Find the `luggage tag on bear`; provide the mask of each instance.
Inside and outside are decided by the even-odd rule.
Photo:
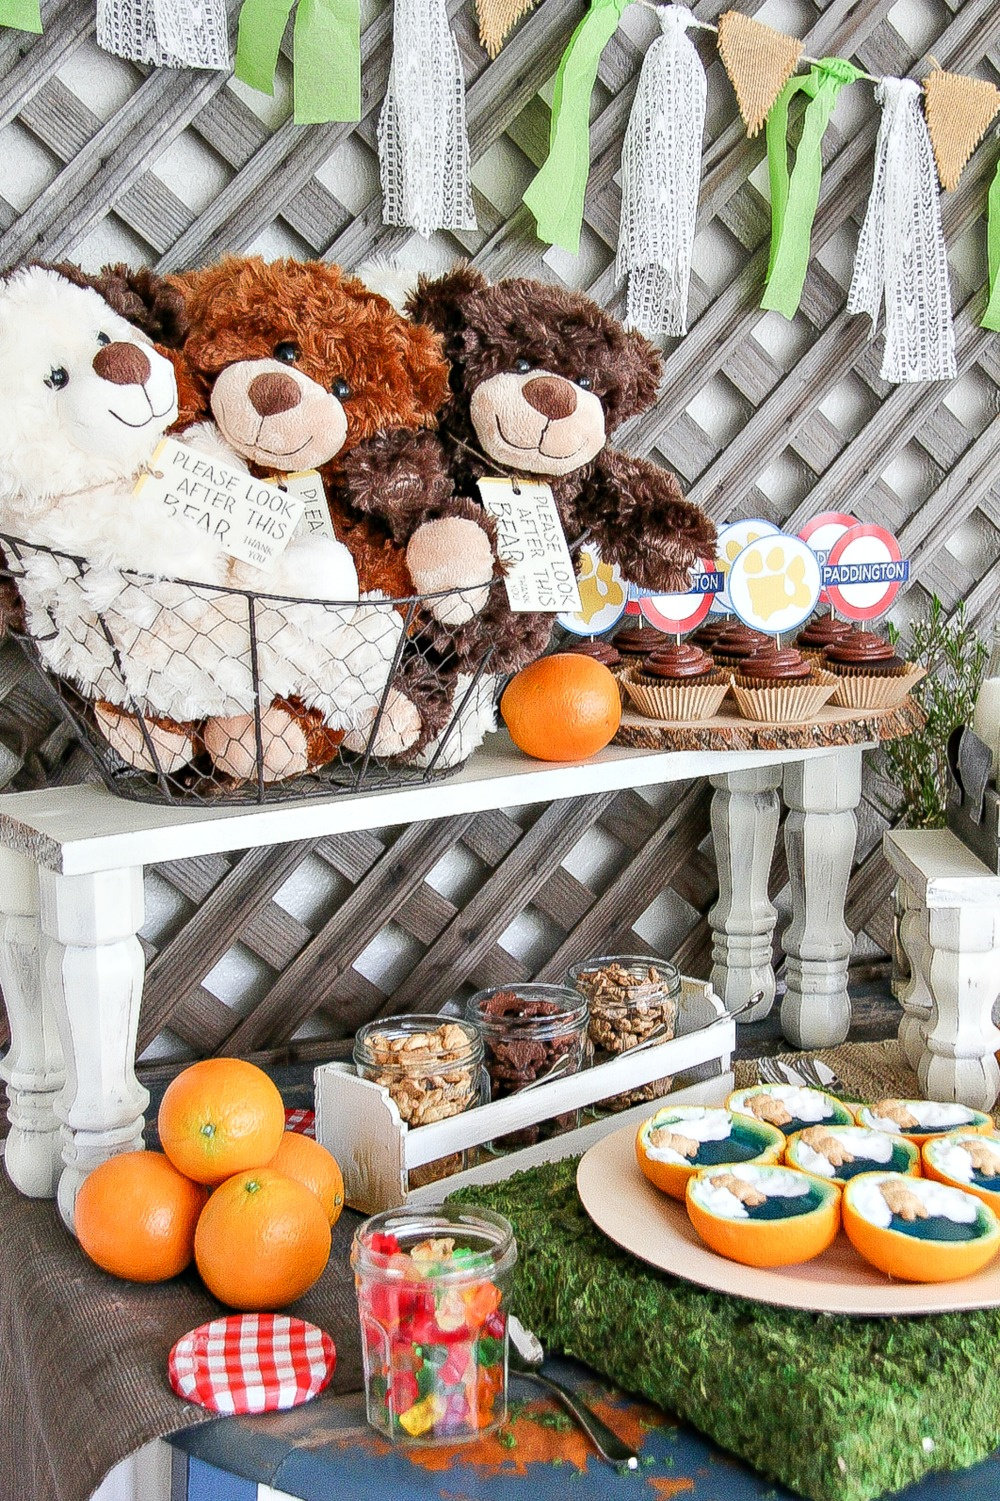
[[[274,566],[294,534],[303,514],[305,502],[301,497],[177,441],[168,437],[158,444],[144,473],[134,487],[134,494],[161,504],[169,513],[212,539],[223,553],[266,571]]]
[[[297,540],[319,534],[338,541],[331,517],[322,476],[316,469],[271,476],[271,482],[277,487],[301,498],[304,503],[304,511],[294,533]]]
[[[542,482],[523,479],[481,478],[478,484],[484,508],[497,524],[497,556],[508,565],[504,580],[511,610],[515,612],[549,612],[580,611],[582,607],[574,566],[550,486]]]

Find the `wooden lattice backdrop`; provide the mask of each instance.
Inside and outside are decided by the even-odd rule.
[[[471,0],[449,4],[464,57],[479,231],[421,242],[381,223],[374,138],[390,57],[391,7],[380,3],[365,15],[361,124],[298,128],[288,120],[288,58],[272,103],[213,73],[144,71],[96,52],[93,0],[47,0],[43,38],[0,32],[0,265],[26,257],[74,257],[89,265],[121,255],[172,270],[245,249],[328,257],[349,266],[376,255],[441,266],[465,252],[490,275],[528,274],[565,280],[620,310],[613,268],[620,196],[616,180],[622,137],[653,15],[634,5],[603,56],[592,116],[593,168],[580,258],[542,254],[519,196],[546,151],[550,81],[583,0],[543,0],[491,64],[478,44]],[[694,785],[653,802],[632,792],[158,867],[149,884],[148,975],[141,1035],[160,1052],[280,1050],[293,1036],[314,1055],[376,1011],[434,1006],[470,986],[560,974],[567,960],[608,948],[670,946],[690,973],[708,972],[707,912],[715,894],[705,785]],[[985,275],[983,206],[996,143],[982,147],[943,212],[952,261],[960,377],[956,383],[891,388],[878,379],[879,346],[868,343],[866,322],[843,314],[857,231],[869,188],[877,119],[870,87],[847,90],[825,144],[826,169],[803,308],[792,324],[758,310],[769,230],[762,140],[748,142],[710,40],[701,35],[711,92],[689,336],[670,350],[664,396],[624,441],[677,470],[691,495],[719,519],[762,513],[794,530],[813,513],[835,507],[894,527],[915,567],[901,618],[922,612],[933,592],[986,629],[994,616],[995,564],[1000,551],[1000,340],[978,328]],[[1000,28],[996,0],[742,0],[741,7],[801,36],[811,55],[846,54],[876,74],[907,74],[928,60],[1000,83]],[[9,645],[0,656],[0,783],[15,787],[78,779],[86,770],[80,754],[38,701],[22,662]],[[869,955],[888,946],[890,876],[879,852],[881,791],[870,771],[847,917]],[[778,905],[787,880],[779,852],[771,880]],[[694,12],[711,21],[725,5],[701,0]]]

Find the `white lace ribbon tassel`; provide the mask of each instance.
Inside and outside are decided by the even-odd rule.
[[[449,23],[445,0],[395,0],[393,51],[387,90],[378,128],[381,179],[384,199],[383,220],[386,224],[412,227],[426,238],[439,229],[473,229],[477,227],[471,194],[465,108],[465,84],[458,44]]]
[[[227,71],[232,65],[228,28],[226,0],[97,0],[97,39],[100,46],[115,55],[156,66],[183,66]]]
[[[617,269],[619,279],[627,277],[627,322],[651,339],[686,333],[688,298],[700,179],[707,88],[704,68],[686,29],[697,23],[691,11],[682,5],[667,5],[658,10],[663,35],[652,42],[645,57],[623,145],[621,177],[622,201]]]
[[[874,337],[882,304],[885,310],[885,347],[880,374],[884,380],[901,383],[951,379],[957,375],[951,299],[946,249],[941,226],[938,181],[929,135],[921,105],[921,90],[913,80],[885,78],[875,90],[883,112],[877,141],[873,186],[859,240],[857,255],[847,306],[848,313],[869,313]]]

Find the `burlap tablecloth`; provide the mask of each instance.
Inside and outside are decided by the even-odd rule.
[[[153,1439],[209,1419],[212,1415],[175,1397],[166,1376],[168,1352],[176,1339],[224,1311],[191,1273],[161,1284],[147,1286],[114,1280],[89,1263],[61,1223],[54,1203],[24,1198],[13,1189],[0,1168],[0,1501],[85,1501],[113,1466]],[[323,1327],[334,1337],[339,1359],[330,1393],[358,1390],[361,1385],[356,1303],[348,1256],[351,1235],[361,1217],[346,1211],[336,1227],[331,1262],[319,1283],[288,1311]]]

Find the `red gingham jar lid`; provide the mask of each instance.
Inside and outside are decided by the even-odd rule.
[[[170,1384],[178,1396],[223,1415],[254,1414],[287,1409],[310,1400],[330,1382],[336,1365],[336,1351],[332,1338],[316,1326],[284,1314],[250,1313],[219,1318],[190,1331],[174,1345],[167,1360]]]

